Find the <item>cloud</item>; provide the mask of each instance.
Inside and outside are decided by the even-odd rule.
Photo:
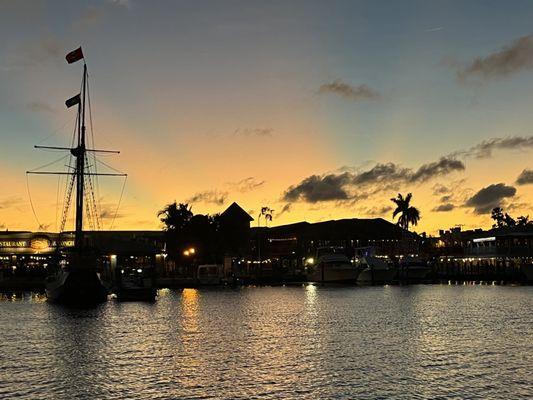
[[[252,137],[250,136],[263,137],[271,137],[273,134],[273,129],[271,128],[239,128],[234,131],[234,135],[237,136]]]
[[[19,206],[25,202],[21,197],[17,196],[11,196],[0,199],[0,209],[6,209]]]
[[[423,183],[435,177],[447,175],[456,171],[461,171],[465,169],[464,162],[451,158],[443,157],[437,161],[424,164],[415,170],[408,168],[402,167],[394,163],[379,163],[366,171],[334,173],[323,175],[313,175],[306,178],[296,185],[290,186],[283,195],[284,201],[303,201],[311,203],[336,200],[336,201],[357,200],[387,189],[393,189],[398,183]],[[369,193],[359,190],[365,187],[372,187],[373,191]],[[354,188],[358,189],[357,194],[352,193]]]
[[[382,216],[387,214],[389,213],[394,209],[390,206],[383,206],[381,207],[377,207],[369,208],[363,211],[363,213],[369,216]]]
[[[450,203],[444,203],[432,209],[432,211],[439,212],[447,212],[451,211],[455,208],[454,204]]]
[[[234,190],[238,191],[242,193],[248,192],[258,188],[264,185],[265,181],[263,180],[257,180],[257,179],[253,177],[250,177],[246,178],[236,182],[231,182],[227,184]]]
[[[480,158],[487,158],[491,157],[494,150],[520,150],[525,151],[533,148],[533,136],[528,136],[524,137],[518,136],[511,136],[503,138],[494,138],[486,140],[466,150],[453,153],[452,156],[460,156]]]
[[[26,108],[31,111],[36,112],[47,112],[52,113],[56,110],[47,103],[40,101],[33,101],[27,104],[26,103]]]
[[[284,205],[281,210],[277,215],[280,216],[286,213],[290,213],[292,208],[292,204],[290,203],[288,203]]]
[[[429,28],[424,31],[426,32],[435,32],[444,30],[444,28],[442,27],[436,27],[432,28]]]
[[[350,198],[349,194],[344,188],[350,181],[351,177],[348,172],[339,175],[335,174],[330,174],[322,176],[314,175],[306,178],[298,184],[289,187],[285,192],[282,198],[286,201],[296,201],[301,200],[306,202],[313,203],[324,201],[339,200],[346,200]]]
[[[516,181],[517,184],[519,185],[532,184],[533,182],[533,170],[528,169],[524,169],[518,177]]]
[[[368,86],[363,84],[358,86],[353,86],[349,84],[345,83],[340,80],[335,80],[335,81],[321,85],[319,89],[319,94],[334,94],[353,101],[378,100],[381,96],[376,90]]]
[[[226,192],[220,192],[216,190],[207,190],[209,191],[198,192],[190,198],[186,200],[186,203],[196,203],[200,202],[205,203],[211,203],[219,205],[223,205],[227,199],[228,193]]]
[[[121,6],[128,8],[131,6],[131,1],[129,0],[108,0],[108,2],[114,5]]]
[[[74,25],[85,28],[87,28],[101,21],[105,14],[103,8],[99,7],[89,6],[85,10],[81,15],[75,22]]]
[[[3,67],[4,70],[8,70],[32,67],[42,64],[52,59],[60,59],[63,55],[65,47],[63,43],[52,34],[45,34],[47,35],[42,35],[35,39],[18,44],[6,57],[6,63]]]
[[[464,82],[469,78],[476,77],[483,81],[510,76],[521,71],[533,69],[533,34],[515,39],[510,45],[504,47],[500,50],[483,57],[477,57],[465,67],[457,71],[457,76],[460,82]]]
[[[474,208],[475,213],[480,214],[488,213],[495,207],[501,206],[505,198],[510,198],[516,195],[516,187],[508,186],[503,183],[499,183],[497,184],[492,184],[483,188],[466,201],[465,205]]]
[[[445,194],[450,192],[450,188],[442,184],[438,183],[436,183],[432,188],[434,196],[435,195],[440,195]]]
[[[450,157],[441,157],[438,161],[422,165],[417,171],[413,173],[409,179],[412,182],[424,182],[434,177],[439,176],[446,175],[453,171],[460,171],[465,170],[465,166],[463,162]]]

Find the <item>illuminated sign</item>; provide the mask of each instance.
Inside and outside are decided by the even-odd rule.
[[[48,238],[44,237],[40,236],[42,237],[35,237],[31,239],[30,244],[31,249],[38,251],[44,251],[49,249],[50,245],[50,241]]]
[[[496,237],[486,237],[484,238],[479,238],[473,239],[473,242],[476,243],[492,241],[495,241],[496,239]]]

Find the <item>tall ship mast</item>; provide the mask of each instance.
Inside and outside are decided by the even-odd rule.
[[[120,153],[117,151],[86,148],[86,106],[88,83],[88,73],[82,49],[80,47],[66,55],[66,61],[70,64],[83,60],[83,72],[81,92],[65,101],[67,109],[77,105],[76,133],[71,147],[34,146],[35,148],[68,151],[75,159],[73,170],[65,172],[43,171],[28,171],[27,174],[56,175],[65,175],[69,176],[63,213],[57,247],[61,246],[62,236],[69,210],[73,190],[75,190],[75,219],[74,246],[66,254],[66,259],[64,263],[58,263],[55,273],[46,279],[46,292],[49,300],[62,303],[89,304],[104,302],[107,298],[107,291],[100,280],[97,270],[97,260],[95,250],[88,245],[84,237],[84,201],[88,184],[92,190],[92,176],[126,176],[126,174],[118,173],[99,173],[88,170],[88,153]],[[86,208],[95,211],[95,219],[98,219],[96,202],[93,195],[92,202],[87,202]]]

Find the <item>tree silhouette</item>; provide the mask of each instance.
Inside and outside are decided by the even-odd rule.
[[[273,214],[274,210],[266,206],[265,206],[261,208],[261,211],[258,220],[258,224],[261,217],[262,216],[264,217],[265,221],[265,226],[267,226],[269,221],[272,221],[273,217]]]
[[[412,194],[410,193],[404,198],[400,192],[396,198],[391,198],[391,201],[396,204],[396,208],[393,213],[393,220],[399,213],[400,215],[397,222],[398,225],[408,231],[409,225],[416,226],[420,218],[420,213],[418,209],[413,206],[410,206],[410,202],[412,198]]]
[[[503,209],[500,207],[494,207],[491,213],[491,218],[496,222],[493,224],[493,228],[499,228],[519,226],[529,226],[533,225],[533,222],[529,220],[529,215],[523,216],[519,216],[516,220],[508,214],[503,212]]]
[[[191,206],[185,203],[179,203],[179,205],[174,200],[174,202],[166,205],[163,209],[158,212],[158,216],[163,224],[166,231],[170,231],[181,232],[185,227],[193,216],[193,214],[191,210]]]
[[[168,204],[161,210],[157,214],[161,221],[164,225],[164,229],[166,233],[166,248],[169,255],[172,259],[176,260],[181,253],[180,250],[184,243],[185,236],[184,232],[186,228],[193,216],[190,205],[179,202],[179,205],[175,202]]]

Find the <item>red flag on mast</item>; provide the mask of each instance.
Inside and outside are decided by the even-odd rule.
[[[68,64],[71,64],[79,60],[84,58],[83,52],[81,47],[80,47],[76,49],[67,54],[66,57],[65,57]]]

